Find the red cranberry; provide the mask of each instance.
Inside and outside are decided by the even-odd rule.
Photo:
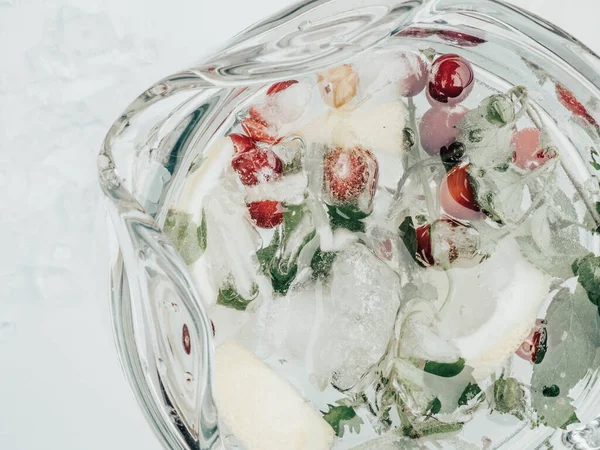
[[[457,165],[446,174],[441,186],[440,198],[441,206],[447,214],[458,219],[469,220],[474,220],[481,217],[480,210],[475,199],[475,193],[470,181],[468,173],[468,164],[464,165]]]
[[[357,147],[353,148],[347,148],[339,147],[329,152],[325,158],[324,165],[324,181],[326,190],[332,197],[335,202],[344,203],[355,203],[366,191],[372,200],[374,195],[378,177],[378,165],[374,155],[371,151]]]
[[[280,202],[268,200],[263,200],[265,201],[254,202],[247,205],[251,219],[255,222],[258,227],[267,229],[272,228],[282,223],[284,219],[283,212],[283,208]]]
[[[535,364],[538,364],[542,362],[545,356],[547,349],[547,338],[546,321],[542,319],[537,319],[535,326],[526,340],[516,352],[517,356],[522,358]]]
[[[245,133],[251,137],[255,142],[262,142],[273,145],[279,142],[282,138],[277,137],[278,132],[277,127],[268,123],[263,118],[256,108],[252,107],[249,111],[249,117],[243,120],[241,125]]]
[[[283,171],[283,164],[279,157],[271,150],[255,149],[247,152],[236,154],[232,160],[232,166],[239,176],[241,181],[244,185],[249,186],[278,179]]]
[[[233,144],[235,153],[241,153],[254,149],[255,145],[252,139],[246,135],[233,133],[235,134],[228,135]]]
[[[473,88],[474,84],[474,73],[471,65],[467,60],[460,56],[455,54],[444,54],[436,59],[433,64],[429,78],[429,84],[427,92],[428,98],[432,105],[441,104],[452,106],[457,104],[464,100],[469,94]]]
[[[422,265],[427,266],[431,266],[435,265],[435,263],[432,252],[430,230],[431,232],[431,224],[426,224],[416,228],[417,248],[417,258]]]

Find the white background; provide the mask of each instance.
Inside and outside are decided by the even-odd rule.
[[[159,446],[132,397],[120,369],[113,344],[109,318],[105,221],[95,174],[95,156],[107,128],[130,101],[159,78],[191,65],[236,33],[265,16],[293,2],[289,0],[0,0],[0,221],[0,450],[138,450],[159,450]],[[599,0],[512,0],[567,30],[600,53]]]

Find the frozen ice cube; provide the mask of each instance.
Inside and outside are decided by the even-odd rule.
[[[249,186],[246,190],[246,202],[250,203],[263,200],[273,200],[297,205],[303,203],[308,181],[305,172],[299,172],[299,173],[288,175],[276,181],[260,183],[254,186]]]
[[[331,375],[334,385],[341,389],[350,389],[383,354],[392,335],[396,314],[400,305],[400,291],[399,280],[395,272],[376,257],[368,248],[361,244],[355,244],[349,248],[339,253],[333,265],[330,295],[325,304],[326,318],[329,326],[323,328],[320,338],[320,364],[332,371]]]

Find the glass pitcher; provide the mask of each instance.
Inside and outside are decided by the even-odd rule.
[[[241,447],[221,424],[215,404],[215,380],[213,330],[202,291],[173,241],[164,232],[170,208],[177,204],[189,176],[215,157],[209,151],[225,136],[257,97],[275,82],[305,77],[316,80],[316,74],[400,46],[433,52],[458,54],[471,62],[479,79],[496,93],[523,85],[535,101],[540,120],[561,132],[561,167],[587,208],[595,224],[600,219],[598,177],[598,125],[593,117],[600,117],[600,59],[579,42],[551,24],[516,7],[494,0],[312,0],[301,2],[249,28],[231,40],[223,50],[187,70],[164,78],[135,99],[109,129],[98,158],[98,172],[113,230],[110,295],[117,347],[126,376],[151,426],[165,448],[181,450],[209,450]],[[507,428],[491,440],[493,429],[480,429],[481,448],[532,449],[548,444],[555,448],[600,449],[597,417],[600,394],[597,370],[589,370],[585,388],[571,393],[577,406],[577,422],[562,430],[541,426],[496,424]],[[419,448],[404,436],[358,448]],[[436,448],[464,448],[454,440],[441,437]],[[594,234],[586,242],[587,248],[599,248]],[[353,448],[340,439],[334,448]]]

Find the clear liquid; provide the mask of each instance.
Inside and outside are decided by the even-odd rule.
[[[216,328],[216,344],[233,339],[243,344],[295,388],[321,414],[343,400],[353,407],[361,424],[359,434],[346,428],[343,437],[337,437],[333,449],[350,449],[391,431],[417,439],[428,448],[479,448],[489,439],[493,447],[540,421],[532,406],[531,373],[538,367],[514,354],[550,305],[558,285],[535,264],[528,263],[527,251],[514,240],[518,237],[532,238],[537,247],[554,244],[559,227],[568,228],[570,239],[591,252],[597,251],[597,238],[590,231],[594,226],[585,202],[571,181],[579,166],[566,171],[560,163],[574,151],[556,124],[540,113],[530,98],[529,112],[508,125],[510,129],[543,128],[547,144],[560,148],[559,155],[533,175],[527,171],[515,171],[534,180],[522,187],[514,216],[500,226],[488,216],[459,222],[478,232],[478,247],[466,256],[466,268],[440,257],[442,267],[421,267],[411,258],[398,230],[405,216],[431,224],[444,216],[439,195],[446,171],[436,157],[428,156],[419,146],[407,147],[404,131],[407,127],[418,133],[418,123],[430,106],[423,92],[412,99],[416,113],[411,117],[409,100],[398,96],[398,79],[377,76],[382,66],[372,67],[373,59],[355,62],[355,68],[361,76],[356,94],[340,114],[322,101],[316,76],[300,80],[310,94],[302,115],[296,120],[282,124],[278,132],[287,138],[272,149],[291,166],[294,152],[300,153],[302,168],[283,177],[307,177],[306,186],[290,183],[289,190],[274,196],[295,205],[305,205],[316,235],[310,241],[322,250],[337,254],[328,274],[314,277],[316,269],[301,251],[308,245],[302,238],[295,244],[297,273],[283,292],[274,292],[274,281],[260,266],[255,252],[270,245],[275,231],[250,226],[244,200],[252,190],[255,199],[269,199],[269,183],[248,187],[239,182],[230,164],[234,149],[226,136],[189,180],[175,209],[186,211],[200,224],[202,211],[208,211],[208,251],[190,265]],[[378,163],[379,178],[371,212],[360,222],[365,224],[365,230],[331,229],[331,215],[324,224],[307,204],[329,201],[321,189],[323,180],[311,181],[323,166],[312,166],[306,155],[313,151],[322,158],[342,141],[369,146]],[[402,330],[411,330],[406,321],[413,315],[433,322],[437,335],[450,344],[446,358],[464,357],[475,375],[467,377],[485,393],[462,409],[445,405],[441,412],[426,411],[405,392],[399,394],[401,406],[384,415],[380,401],[364,401],[366,397],[402,391],[409,384],[401,369],[389,369],[394,356],[420,372],[436,350],[428,341],[431,328],[415,325],[411,342]],[[511,88],[483,69],[475,67],[476,86],[462,105],[474,111],[489,95],[504,93]],[[522,404],[499,404],[498,388],[506,378],[515,378],[522,388]],[[225,285],[248,302],[244,311],[217,303]],[[417,427],[407,432],[406,421],[417,425],[432,421],[461,425],[440,435]],[[411,167],[428,160],[432,164],[415,171],[397,191],[399,182]],[[375,61],[384,62],[394,57],[397,47],[383,48]],[[396,377],[401,388],[381,387],[381,380]],[[406,117],[401,125],[390,119],[390,112],[402,111]],[[240,122],[248,116],[245,108],[230,132],[242,133]],[[374,118],[382,128],[371,132],[362,123]],[[420,331],[423,342],[417,351],[398,350],[418,343]],[[539,211],[547,205],[555,210],[545,216]],[[436,396],[441,383],[427,387]],[[563,196],[574,210],[565,213]],[[265,101],[264,91],[255,98],[258,104]],[[363,298],[353,298],[353,291],[368,294]],[[541,295],[531,284],[544,285]],[[283,234],[283,224],[274,229]],[[467,384],[453,388],[461,392]],[[299,135],[304,143],[291,139]],[[382,108],[392,103],[400,107]],[[539,224],[549,219],[548,227]],[[548,231],[547,239],[539,234]],[[575,224],[565,227],[569,219]]]

